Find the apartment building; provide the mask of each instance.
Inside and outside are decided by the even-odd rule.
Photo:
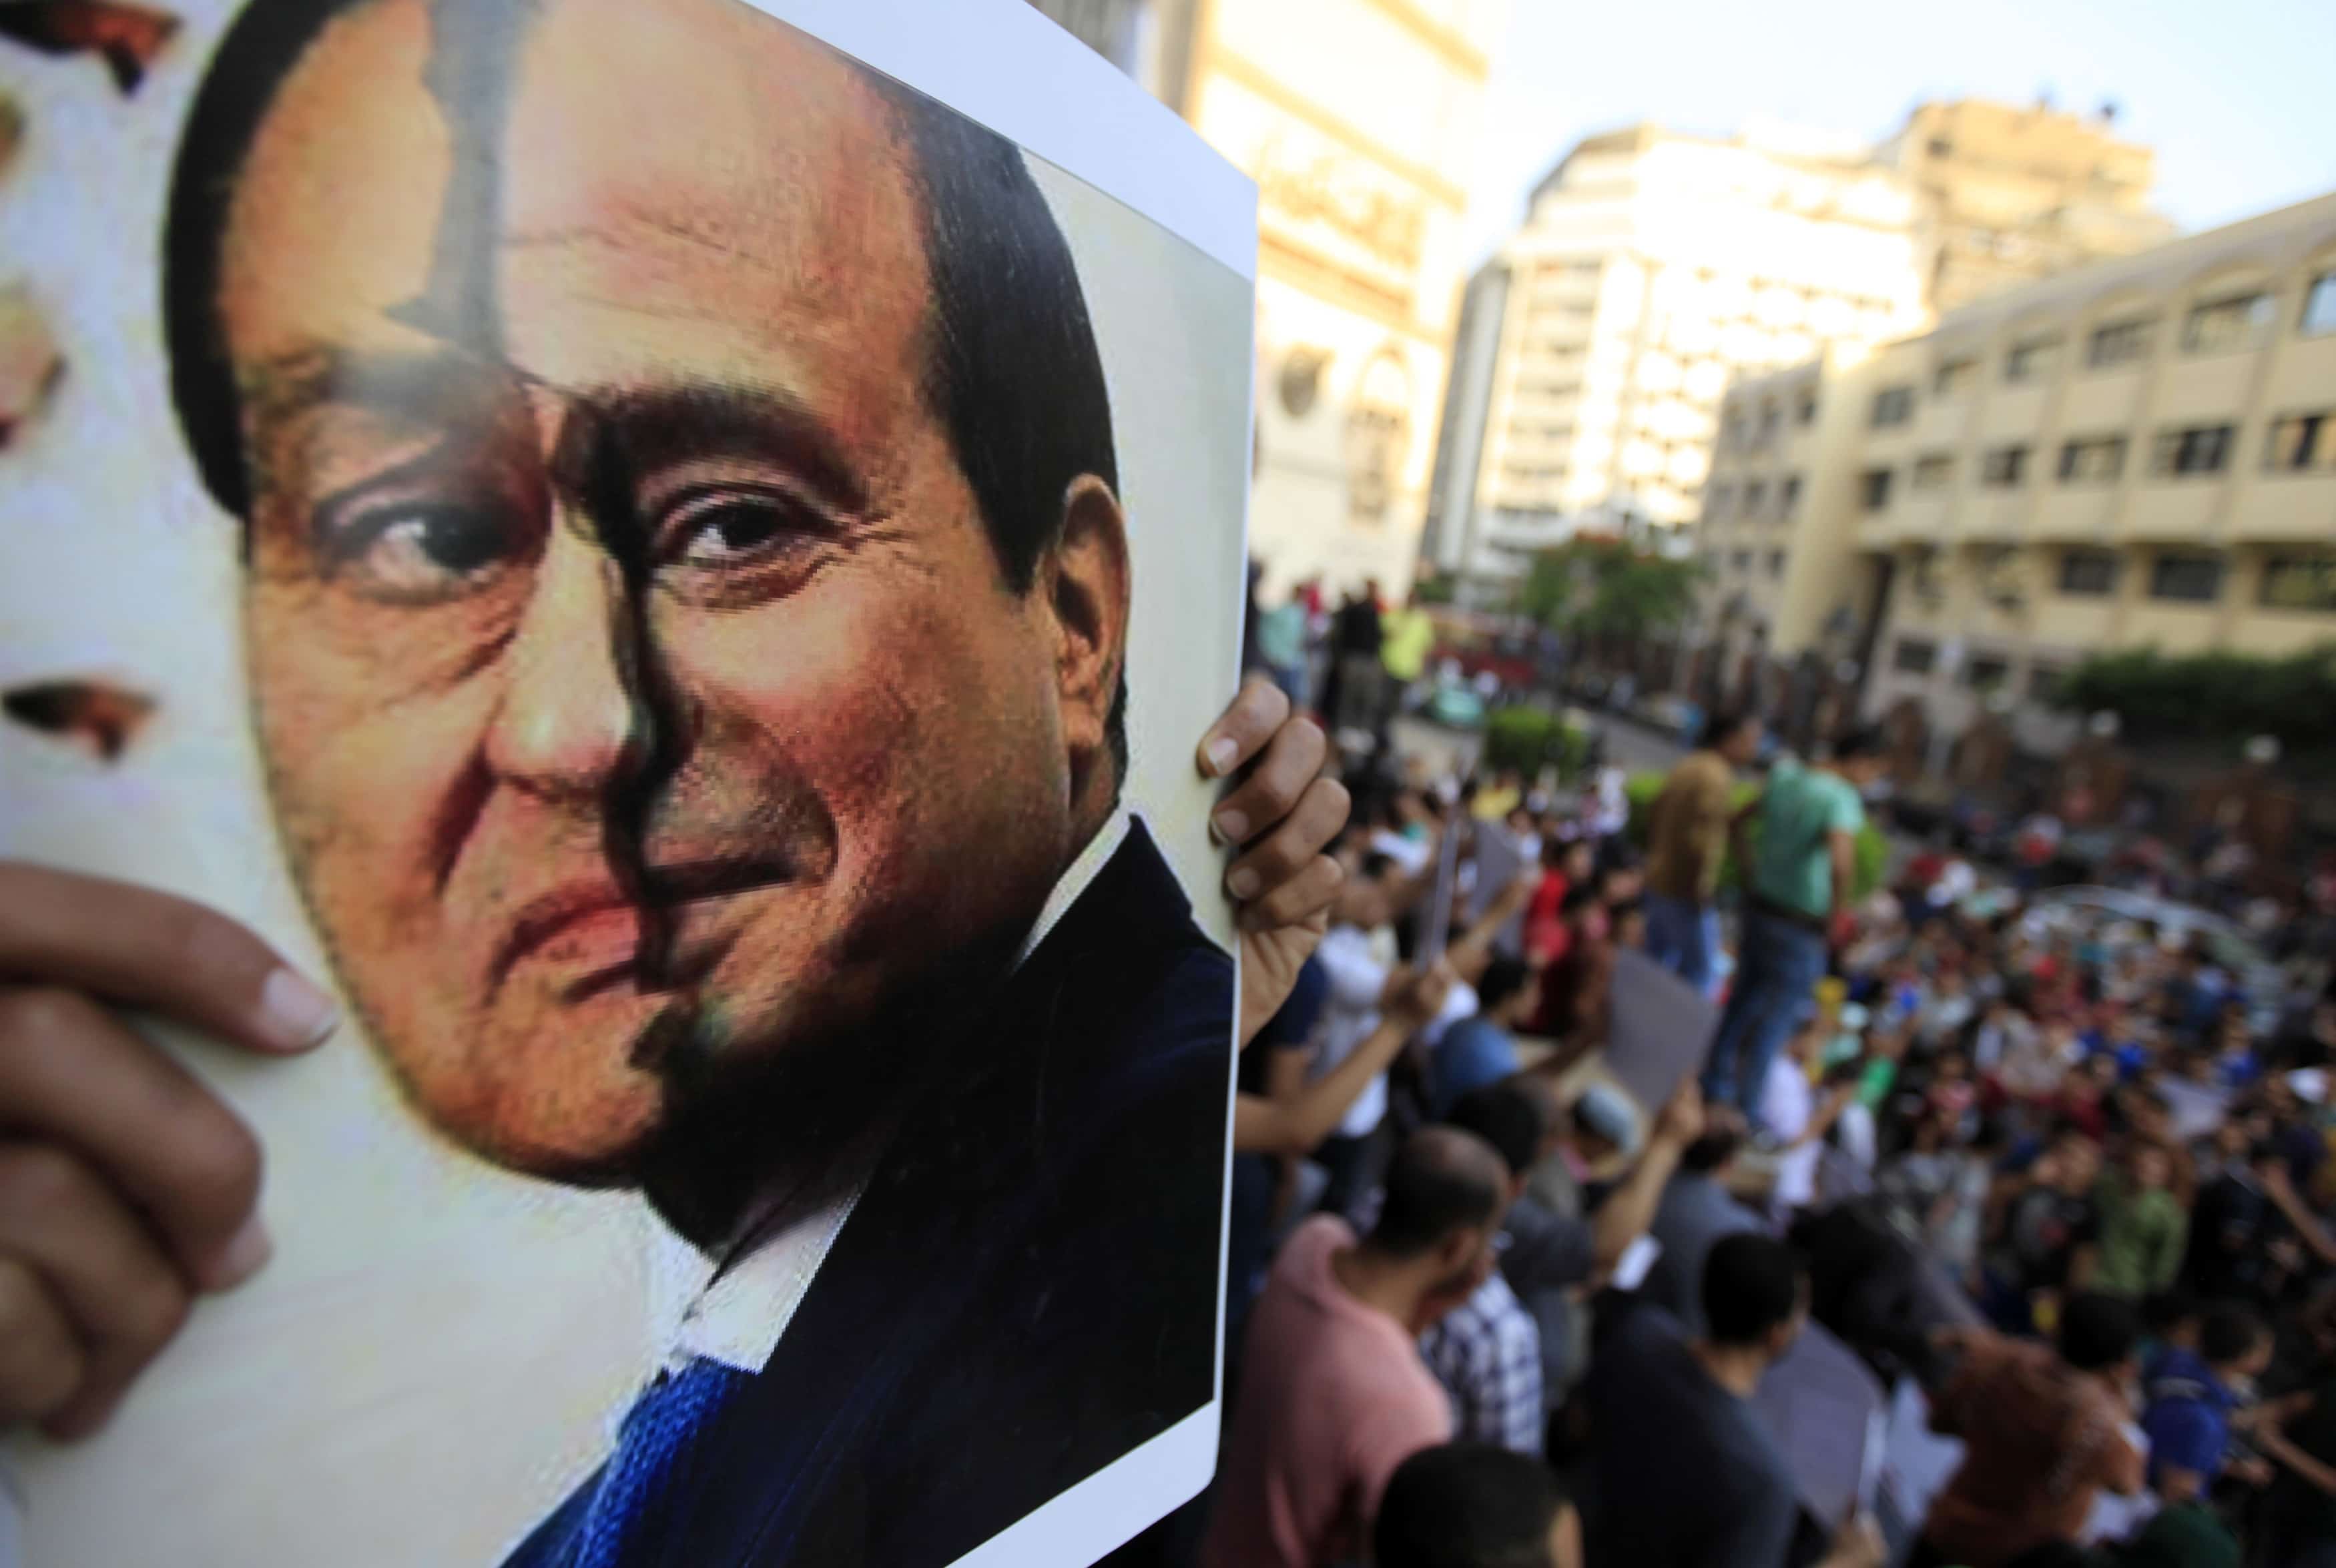
[[[1266,564],[1270,595],[1307,576],[1349,587],[1373,577],[1393,595],[1406,588],[1418,558],[1431,464],[1465,273],[1461,232],[1495,45],[1506,27],[1509,0],[1032,0],[1173,107],[1259,187],[1257,472],[1251,508],[1251,550]]]
[[[1439,468],[1433,565],[1467,577],[1514,575],[1526,552],[1582,525],[1665,534],[1695,518],[1718,423],[1719,401],[1731,378],[1793,365],[1836,349],[1888,341],[1922,324],[1914,197],[1904,178],[1876,164],[1862,143],[1766,123],[1721,140],[1644,125],[1586,140],[1570,151],[1535,191],[1526,222],[1493,264],[1504,281],[1496,319],[1463,336],[1451,396],[1471,418],[1446,415],[1457,449]]]
[[[2336,639],[2336,195],[1988,297],[1854,364],[1823,365],[1735,387],[1722,411],[1727,426],[1696,544],[1712,567],[1714,615],[1741,595],[1738,621],[1711,641],[1729,657],[1747,651],[1756,620],[1762,662],[1773,669],[1855,662],[1868,714],[1913,701],[1934,728],[1957,734],[1986,711],[2007,717],[2022,748],[2055,751],[2072,740],[2074,721],[2044,702],[2058,678],[2090,653],[2122,647],[2281,655]],[[1808,436],[1762,442],[1764,421],[1807,397],[1822,411]],[[1776,517],[1776,486],[1797,479],[1796,515]]]
[[[2156,169],[2153,150],[2116,136],[2114,105],[2088,116],[2055,110],[2047,103],[2025,105],[1966,100],[1920,103],[1875,155],[1910,178],[1922,206],[1918,237],[1926,303],[1937,314],[1955,310],[1989,294],[2098,260],[2135,254],[2175,237],[2175,225],[2148,207]]]

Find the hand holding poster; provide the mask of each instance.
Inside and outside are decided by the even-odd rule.
[[[1084,1563],[1197,1489],[1213,1463],[1224,1124],[1236,984],[1194,744],[1231,691],[1241,580],[1253,247],[1249,189],[1162,111],[1014,0],[746,5],[733,0],[217,0],[189,7],[127,98],[94,61],[24,67],[34,137],[0,197],[0,221],[58,316],[70,379],[0,475],[20,527],[0,543],[9,690],[116,692],[137,700],[34,704],[79,720],[7,731],[0,855],[161,886],[227,909],[336,988],[352,1024],[308,1059],[257,1065],[173,1035],[173,1051],[264,1147],[275,1262],[235,1294],[204,1302],[87,1445],[15,1444],[34,1568],[78,1563]]]

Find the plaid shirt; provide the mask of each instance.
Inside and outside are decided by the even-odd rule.
[[[1497,1270],[1466,1301],[1429,1329],[1420,1340],[1422,1356],[1454,1401],[1456,1438],[1491,1443],[1538,1457],[1543,1449],[1544,1414],[1539,1329]]]

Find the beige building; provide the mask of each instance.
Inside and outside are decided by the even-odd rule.
[[[1251,513],[1251,550],[1268,565],[1270,594],[1309,576],[1348,586],[1375,576],[1390,594],[1406,588],[1418,554],[1434,437],[1463,285],[1461,237],[1468,178],[1478,146],[1492,52],[1504,30],[1510,0],[1035,0],[1151,88],[1260,185],[1258,470]]]
[[[1696,517],[1729,380],[1906,334],[1923,324],[1913,193],[1904,178],[1876,164],[1864,145],[1767,124],[1724,140],[1679,134],[1649,124],[1592,138],[1574,147],[1535,191],[1525,224],[1475,283],[1444,434],[1432,541],[1435,566],[1475,578],[1514,574],[1527,553],[1581,527],[1669,530]]]
[[[2151,150],[2115,137],[2113,108],[2088,118],[2039,105],[2022,107],[1981,101],[1922,103],[1876,156],[1910,178],[1923,206],[1920,234],[1925,299],[1935,312],[1949,312],[1990,293],[2097,260],[2134,254],[2174,237],[2175,226],[2147,207],[2156,171]]]
[[[1707,637],[1716,652],[1695,673],[1731,696],[1756,646],[1774,694],[1786,672],[1861,664],[1864,711],[1878,715],[1913,700],[1935,732],[1958,733],[1989,708],[2006,716],[2020,746],[2047,753],[2068,744],[2075,725],[2040,701],[2058,677],[2091,652],[2124,648],[2283,654],[2336,639],[2336,195],[1986,298],[1854,364],[1814,365],[1733,389],[1724,414],[1746,438],[1721,444],[1696,544],[1715,574]],[[1817,415],[1764,443],[1761,431],[1813,398]]]

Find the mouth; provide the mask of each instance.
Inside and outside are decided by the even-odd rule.
[[[560,886],[523,904],[494,951],[489,968],[490,984],[499,987],[522,964],[540,961],[570,973],[560,987],[562,1001],[574,1002],[640,974],[650,946],[669,932],[676,916],[691,906],[793,881],[793,866],[766,857],[726,857],[679,862],[646,869],[638,892],[629,892],[609,877],[590,878]]]

